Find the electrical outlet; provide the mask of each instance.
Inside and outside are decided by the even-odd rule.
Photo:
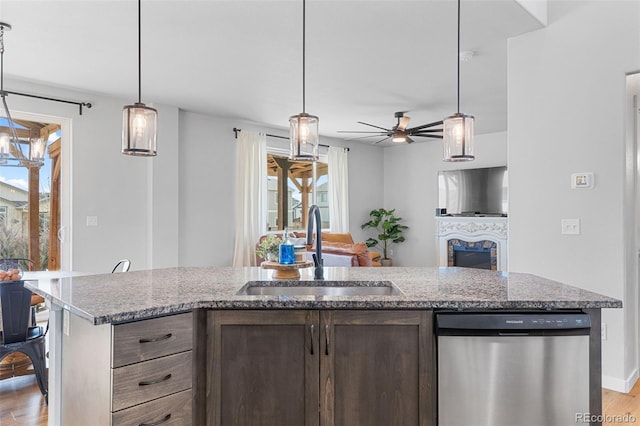
[[[580,219],[561,219],[561,234],[566,235],[580,235],[581,232],[580,227]]]
[[[389,256],[393,256],[394,255],[393,250],[394,249],[388,249]]]
[[[98,226],[98,216],[86,216],[86,225],[87,227],[91,227]]]
[[[601,339],[603,340],[607,340],[607,325],[606,323],[602,323],[601,326]]]

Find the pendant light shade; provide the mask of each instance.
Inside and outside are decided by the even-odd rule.
[[[136,103],[132,105],[126,105],[123,110],[122,154],[141,156],[153,156],[157,155],[156,148],[157,120],[157,110],[142,103]]]
[[[444,155],[443,159],[446,161],[470,161],[475,159],[473,151],[474,123],[474,116],[457,113],[446,118],[443,122],[443,143]]]
[[[290,153],[289,157],[291,160],[310,161],[316,161],[318,157],[319,134],[318,133],[318,117],[306,113],[302,113],[290,117]]]
[[[141,100],[141,0],[138,0],[138,101],[132,105],[127,105],[123,107],[122,154],[137,156],[157,156],[156,146],[157,126],[157,110],[151,107],[146,106]]]
[[[44,138],[34,138],[30,140],[30,145],[29,158],[31,162],[44,164],[44,159],[47,142]]]
[[[458,0],[457,43],[457,112],[443,120],[443,160],[452,162],[461,161],[470,161],[476,159],[473,153],[474,133],[474,118],[473,116],[460,113],[460,0]]]
[[[318,117],[307,113],[305,108],[306,100],[305,86],[306,56],[306,0],[303,0],[303,62],[303,77],[302,75],[303,89],[302,93],[303,101],[303,113],[289,117],[290,129],[290,152],[289,159],[295,161],[318,161],[319,131],[319,121]]]

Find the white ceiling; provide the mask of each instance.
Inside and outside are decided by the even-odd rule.
[[[320,134],[338,136],[337,130],[371,130],[355,122],[360,120],[388,128],[395,124],[394,111],[409,111],[410,127],[442,119],[456,111],[456,0],[377,1],[373,0],[307,0],[307,112],[320,116]],[[178,106],[182,109],[263,123],[285,129],[290,115],[302,112],[302,1],[142,0],[142,101],[148,104],[160,103]],[[0,19],[14,27],[5,37],[5,76],[137,101],[137,0],[85,1],[61,1],[5,0],[0,3]],[[461,111],[476,116],[476,132],[487,133],[506,130],[507,38],[541,27],[515,0],[463,0],[461,50],[475,51],[474,59],[461,65]]]

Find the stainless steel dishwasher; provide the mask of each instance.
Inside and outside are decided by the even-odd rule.
[[[533,426],[576,425],[576,413],[589,413],[589,347],[590,317],[584,313],[529,312],[525,313],[447,312],[436,314],[438,389],[438,425],[443,426]]]

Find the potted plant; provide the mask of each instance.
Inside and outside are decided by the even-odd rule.
[[[388,210],[381,208],[376,210],[372,210],[370,213],[371,220],[361,225],[361,229],[374,228],[378,233],[377,238],[371,238],[367,239],[366,243],[369,248],[373,247],[377,247],[382,250],[383,255],[381,262],[383,266],[391,266],[392,262],[388,251],[391,243],[400,243],[405,241],[405,237],[401,233],[409,227],[400,224],[401,218],[394,215],[396,209]]]
[[[283,241],[279,236],[275,235],[268,235],[260,241],[256,250],[256,254],[260,257],[268,261],[278,261],[279,250],[279,246]]]

